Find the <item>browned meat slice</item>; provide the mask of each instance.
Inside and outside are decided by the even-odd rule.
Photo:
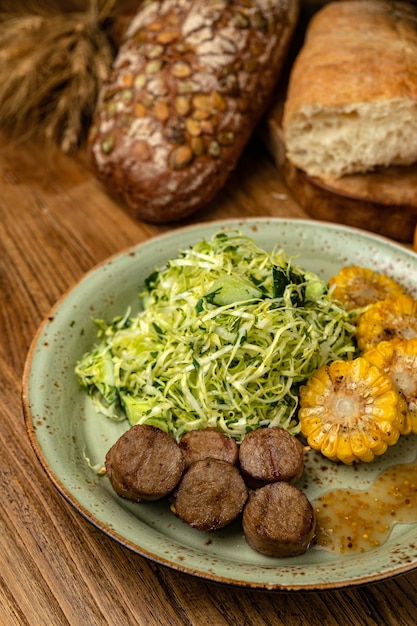
[[[254,549],[263,554],[273,557],[288,557],[303,554],[314,540],[316,524],[314,509],[305,494],[296,487],[286,482],[277,482],[265,486],[251,493],[243,513],[243,529],[247,543]]]
[[[209,457],[225,461],[233,464],[237,464],[239,450],[236,441],[213,428],[208,428],[201,430],[194,430],[187,433],[180,440],[179,445],[183,453],[186,467],[195,461],[204,459]]]
[[[193,463],[185,472],[174,494],[172,510],[178,517],[196,529],[204,531],[212,531],[224,527],[238,517],[244,506],[248,496],[247,488],[236,466],[224,461],[208,458]]]
[[[249,486],[253,488],[258,488],[266,484],[278,481],[282,481],[294,483],[301,477],[304,469],[304,448],[297,438],[282,428],[275,427],[260,428],[247,434],[240,445],[239,456],[239,462],[242,475]]]
[[[177,485],[184,471],[184,462],[181,450],[173,437],[159,429],[148,425],[135,425],[121,436],[107,453],[105,465],[108,477],[115,491],[121,496],[138,502],[159,499],[168,495]]]

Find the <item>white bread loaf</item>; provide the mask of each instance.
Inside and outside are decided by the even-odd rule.
[[[409,165],[417,162],[417,8],[409,3],[380,0],[353,0],[329,3],[313,17],[308,27],[304,44],[291,71],[283,118],[284,141],[289,161],[312,177],[340,176],[371,171],[380,166]]]

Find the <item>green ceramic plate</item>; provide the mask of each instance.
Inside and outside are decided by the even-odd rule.
[[[221,228],[237,228],[253,237],[260,246],[269,249],[278,244],[290,255],[297,255],[299,264],[327,278],[346,264],[359,264],[387,273],[402,283],[413,295],[417,295],[417,255],[385,239],[354,229],[312,221],[271,219],[254,220],[215,222],[179,229],[122,252],[92,270],[58,302],[41,326],[30,349],[24,374],[23,401],[29,437],[42,466],[61,494],[84,516],[99,529],[140,555],[163,565],[206,579],[246,587],[275,590],[300,590],[337,588],[375,581],[406,572],[417,566],[417,524],[397,525],[384,545],[364,554],[341,556],[312,548],[303,556],[273,560],[254,551],[246,544],[239,522],[211,535],[195,530],[179,520],[171,513],[167,502],[140,504],[130,503],[116,496],[105,477],[98,477],[88,467],[85,456],[93,463],[102,463],[106,453],[125,428],[127,424],[114,423],[96,413],[74,374],[75,363],[96,341],[96,329],[91,316],[109,319],[126,311],[128,305],[138,306],[137,296],[145,278],[156,268],[178,254],[178,250],[210,236]],[[312,455],[302,487],[311,499],[332,487],[367,487],[384,468],[394,463],[415,461],[417,438],[406,437],[375,462],[355,469],[328,463],[327,471],[323,472],[324,459],[319,455]]]

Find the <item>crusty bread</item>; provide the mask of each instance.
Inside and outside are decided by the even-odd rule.
[[[153,222],[172,222],[186,217],[213,198],[226,181],[272,97],[298,17],[298,0],[163,0],[145,4],[131,22],[125,43],[119,49],[111,79],[101,95],[89,139],[89,152],[95,174],[109,190],[123,199],[136,217]]]
[[[311,176],[321,177],[371,171],[378,166],[409,165],[417,162],[417,8],[408,3],[379,0],[350,0],[330,3],[316,13],[309,24],[304,43],[291,70],[283,117],[283,135],[289,161]]]

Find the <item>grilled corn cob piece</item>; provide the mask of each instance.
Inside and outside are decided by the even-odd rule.
[[[388,447],[396,443],[400,435],[398,413],[400,404],[399,395],[391,378],[365,358],[359,357],[350,361],[335,361],[318,369],[300,390],[300,403],[299,418],[301,433],[305,436],[310,447],[321,452],[325,456],[334,461],[340,461],[346,464],[362,461],[371,462],[375,456],[383,454]]]
[[[340,302],[347,310],[351,310],[363,307],[388,297],[396,297],[405,293],[404,288],[392,278],[384,274],[378,273],[368,268],[364,268],[359,266],[348,266],[341,268],[340,272],[329,279],[329,287],[332,288],[332,297]]]
[[[417,301],[413,299],[409,294],[396,297],[391,297],[371,305],[364,312],[360,314],[358,319],[356,337],[359,350],[364,352],[375,346],[380,342],[403,337],[409,339],[417,336]]]
[[[378,367],[391,377],[404,405],[404,412],[402,422],[400,426],[400,433],[406,435],[410,433],[417,434],[417,338],[409,339],[400,338],[389,341],[380,342],[375,348],[371,349],[364,354],[365,358]]]

